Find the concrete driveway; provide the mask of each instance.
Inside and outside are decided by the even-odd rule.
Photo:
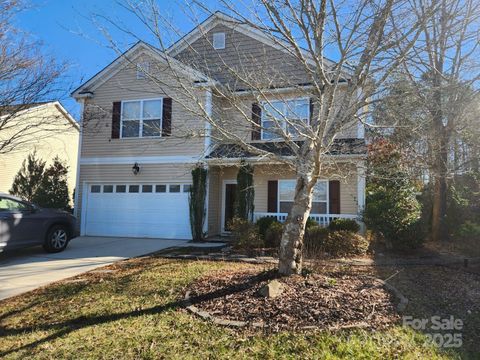
[[[38,247],[0,255],[0,300],[32,290],[41,286],[86,272],[96,268],[111,264],[117,261],[151,253],[174,246],[192,246],[187,240],[147,239],[139,238],[91,237],[77,237],[71,241],[64,252],[53,254],[45,253],[42,248]],[[217,243],[194,244],[196,246],[210,247],[224,245]]]

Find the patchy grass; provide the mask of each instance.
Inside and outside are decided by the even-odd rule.
[[[309,332],[305,333],[283,332],[272,334],[264,334],[260,332],[236,332],[195,318],[180,307],[178,302],[188,284],[201,276],[220,270],[230,269],[246,269],[251,264],[168,260],[155,257],[146,257],[122,262],[103,269],[112,270],[108,272],[97,271],[7,300],[0,302],[0,358],[77,359],[89,359],[106,358],[110,359],[209,358],[313,358],[383,359],[406,358],[450,359],[459,357],[452,353],[445,353],[425,344],[425,336],[399,326],[382,331],[373,332],[359,330],[335,332]]]

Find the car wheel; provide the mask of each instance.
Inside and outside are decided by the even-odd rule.
[[[50,228],[47,233],[43,248],[50,253],[54,253],[63,251],[66,247],[68,243],[69,238],[68,237],[69,232],[67,227],[63,225],[55,225]]]

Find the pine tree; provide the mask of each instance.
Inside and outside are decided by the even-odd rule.
[[[28,155],[27,159],[24,160],[20,169],[14,179],[10,193],[23,199],[29,201],[33,201],[39,188],[43,178],[45,166],[45,161],[37,158],[36,151]]]
[[[42,207],[69,210],[69,192],[67,182],[68,167],[56,156],[51,164],[45,171],[39,187],[33,199],[33,201]]]

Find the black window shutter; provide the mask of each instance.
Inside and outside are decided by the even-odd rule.
[[[163,98],[162,120],[162,136],[171,136],[171,131],[172,111],[172,99],[170,98]]]
[[[254,140],[260,140],[261,138],[261,108],[258,103],[253,103],[252,106],[252,130],[251,139]]]
[[[267,211],[270,212],[277,213],[278,211],[277,205],[278,203],[278,181],[276,180],[275,180],[268,181],[267,207]]]
[[[340,181],[336,180],[332,180],[330,181],[329,182],[329,213],[332,214],[340,214]]]
[[[121,107],[121,102],[113,102],[112,115],[111,137],[113,139],[118,139],[120,136],[120,127]]]

